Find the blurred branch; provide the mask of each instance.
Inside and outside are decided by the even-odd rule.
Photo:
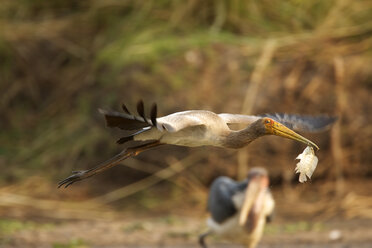
[[[321,32],[328,29],[333,28],[334,28],[334,26],[341,17],[342,19],[342,10],[350,4],[349,2],[351,1],[347,0],[339,0],[335,2],[335,3],[322,23],[322,24],[317,27],[317,30]]]
[[[107,194],[91,199],[95,202],[99,202],[105,204],[122,199],[152,186],[179,173],[185,169],[195,164],[199,160],[203,157],[201,152],[197,152],[190,155],[183,159],[172,164],[167,168],[161,170],[157,172],[150,176],[136,182],[113,191]]]
[[[264,71],[270,63],[274,54],[276,47],[276,40],[268,40],[266,43],[253,71],[252,74],[249,85],[248,85],[242,107],[241,114],[252,114],[254,106],[259,90],[261,84],[263,80]],[[238,151],[238,163],[237,178],[242,179],[246,177],[248,170],[248,155],[247,148],[243,148]]]
[[[340,205],[343,211],[344,209],[345,213],[345,216],[350,219],[359,217],[360,218],[365,218],[372,219],[372,197],[370,196],[365,196],[359,195],[353,192],[349,192],[343,199]]]
[[[246,92],[242,107],[241,114],[252,114],[254,106],[259,90],[259,88],[263,80],[264,71],[267,68],[271,61],[275,51],[277,47],[277,43],[276,40],[268,40],[265,44],[262,51],[261,55],[258,59],[254,69],[248,86]]]
[[[132,160],[127,160],[123,165],[129,168],[140,171],[155,175],[156,173],[157,172],[162,169],[162,168],[153,164],[148,163],[143,161],[141,161],[134,159],[130,159]],[[167,180],[172,183],[183,189],[188,190],[189,188],[188,186],[180,182],[180,181],[184,181],[188,179],[185,177],[184,176],[182,180],[179,180],[171,177],[169,178],[161,178]],[[168,164],[172,164],[174,163],[168,162]]]
[[[219,32],[221,29],[226,19],[226,10],[225,1],[221,0],[219,0],[216,2],[215,9],[215,18],[211,28],[211,32]]]
[[[344,60],[340,57],[334,57],[334,66],[336,86],[335,85],[336,94],[337,108],[336,113],[340,120],[336,122],[331,131],[331,149],[334,160],[334,169],[336,180],[336,191],[337,195],[341,195],[344,191],[344,181],[343,176],[344,160],[343,153],[341,135],[342,137],[341,130],[341,126],[342,116],[344,112],[344,107],[347,103],[347,99],[345,95],[343,84],[344,84],[345,73]]]
[[[24,217],[23,214],[29,214],[33,212],[37,212],[37,216],[41,216],[56,219],[103,219],[112,218],[116,215],[108,209],[100,207],[94,202],[90,202],[87,204],[80,202],[71,202],[52,200],[39,199],[34,197],[6,192],[0,192],[0,215],[1,213],[15,217]]]

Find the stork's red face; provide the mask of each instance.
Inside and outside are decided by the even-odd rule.
[[[298,141],[307,144],[305,145],[310,145],[318,149],[320,148],[316,145],[316,144],[302,136],[293,131],[282,124],[270,118],[263,118],[262,121],[266,131],[266,134],[279,136],[282,137]]]

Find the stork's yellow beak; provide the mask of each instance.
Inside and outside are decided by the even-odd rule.
[[[316,144],[302,136],[293,131],[280,123],[273,120],[269,118],[265,118],[264,122],[266,130],[270,134],[286,138],[298,141],[303,143],[309,146],[311,145],[319,150],[319,148]]]

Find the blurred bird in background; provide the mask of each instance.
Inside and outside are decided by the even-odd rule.
[[[238,182],[230,178],[223,176],[219,177],[213,181],[209,193],[207,209],[210,213],[210,217],[207,221],[208,231],[199,236],[199,242],[202,247],[206,248],[205,238],[209,235],[214,234],[223,236],[233,240],[243,238],[248,248],[254,248],[260,240],[262,235],[265,223],[271,220],[275,203],[269,189],[269,179],[267,171],[263,168],[256,167],[250,170],[245,180]]]

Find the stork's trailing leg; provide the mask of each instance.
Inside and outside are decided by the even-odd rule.
[[[129,148],[124,150],[110,159],[102,163],[91,169],[82,171],[76,171],[72,172],[72,175],[63,180],[58,183],[58,188],[65,185],[65,188],[72,184],[76,182],[90,177],[96,174],[100,173],[117,165],[122,161],[126,159],[137,155],[142,152],[147,150],[161,145],[160,141],[157,141]]]
[[[199,243],[202,248],[207,248],[207,246],[205,242],[205,238],[213,232],[209,230],[209,231],[206,232],[201,234],[199,237]]]

